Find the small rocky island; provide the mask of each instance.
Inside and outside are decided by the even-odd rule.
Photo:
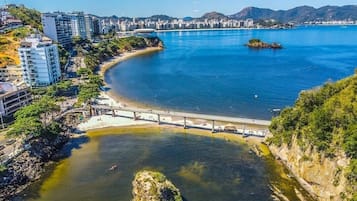
[[[178,188],[175,187],[173,183],[166,178],[163,174],[159,172],[147,171],[141,171],[136,174],[133,183],[132,181],[133,187],[133,201],[183,201],[181,194]]]
[[[274,43],[276,42],[270,44],[262,41],[259,39],[252,39],[250,40],[249,40],[248,44],[245,45],[249,47],[249,48],[260,49],[281,49],[283,48],[281,44],[277,43]]]

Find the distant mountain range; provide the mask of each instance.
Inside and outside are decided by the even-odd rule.
[[[209,12],[211,13],[207,13],[203,15],[200,19],[206,19],[210,20],[214,19],[223,20],[229,19],[229,17],[221,13],[215,12]]]
[[[321,21],[344,20],[357,20],[357,5],[347,5],[345,6],[325,6],[320,8],[316,8],[308,6],[303,6],[297,7],[287,10],[275,10],[263,8],[252,7],[248,7],[235,14],[231,15],[227,15],[217,12],[209,12],[198,18],[188,17],[182,18],[186,21],[195,20],[214,20],[212,19],[221,20],[234,19],[239,20],[252,19],[256,21],[259,20],[269,20],[273,19],[282,23],[294,22],[295,23],[301,23],[309,21]],[[150,17],[140,17],[135,19],[139,20],[143,20],[147,19],[153,21],[171,21],[179,18],[163,15],[155,15]],[[114,18],[122,20],[132,19],[134,18],[112,16],[104,18]]]
[[[345,6],[325,6],[317,9],[313,7],[307,6],[302,6],[287,10],[280,10],[276,11],[269,9],[265,9],[253,7],[248,7],[237,13],[229,16],[230,18],[237,19],[244,19],[251,18],[255,20],[264,19],[273,19],[277,20],[281,22],[293,22],[300,23],[308,21],[320,21],[343,20],[357,20],[357,5],[347,5]]]

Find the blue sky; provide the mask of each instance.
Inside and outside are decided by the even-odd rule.
[[[138,17],[143,16],[150,16],[156,14],[164,14],[178,17],[191,16],[195,17],[200,16],[207,12],[216,11],[226,14],[233,14],[248,6],[252,6],[276,9],[287,9],[303,5],[308,5],[316,7],[320,7],[326,5],[357,5],[357,0],[296,0],[292,1],[282,0],[203,0],[0,0],[1,5],[8,3],[24,4],[28,7],[35,8],[43,12],[56,11],[83,11],[87,13],[91,13],[103,16],[115,15],[122,16]]]

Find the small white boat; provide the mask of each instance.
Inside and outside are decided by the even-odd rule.
[[[118,167],[115,163],[114,165],[113,165],[107,170],[112,171],[113,171],[119,168]]]

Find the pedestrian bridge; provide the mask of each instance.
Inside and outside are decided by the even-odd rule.
[[[113,116],[123,116],[122,112],[128,112],[133,113],[131,117],[135,120],[139,119],[137,114],[151,114],[157,116],[156,121],[160,125],[162,116],[168,117],[172,117],[181,118],[184,120],[183,125],[185,129],[187,126],[187,119],[195,119],[204,120],[212,122],[212,132],[216,132],[215,123],[218,122],[223,122],[235,124],[239,124],[256,126],[263,127],[267,128],[271,122],[266,120],[255,119],[247,118],[233,117],[213,115],[202,114],[185,112],[179,112],[167,110],[151,109],[145,109],[126,107],[116,107],[105,105],[92,105],[90,113],[92,115],[97,115],[109,112],[111,112]],[[145,120],[144,118],[139,120]]]

